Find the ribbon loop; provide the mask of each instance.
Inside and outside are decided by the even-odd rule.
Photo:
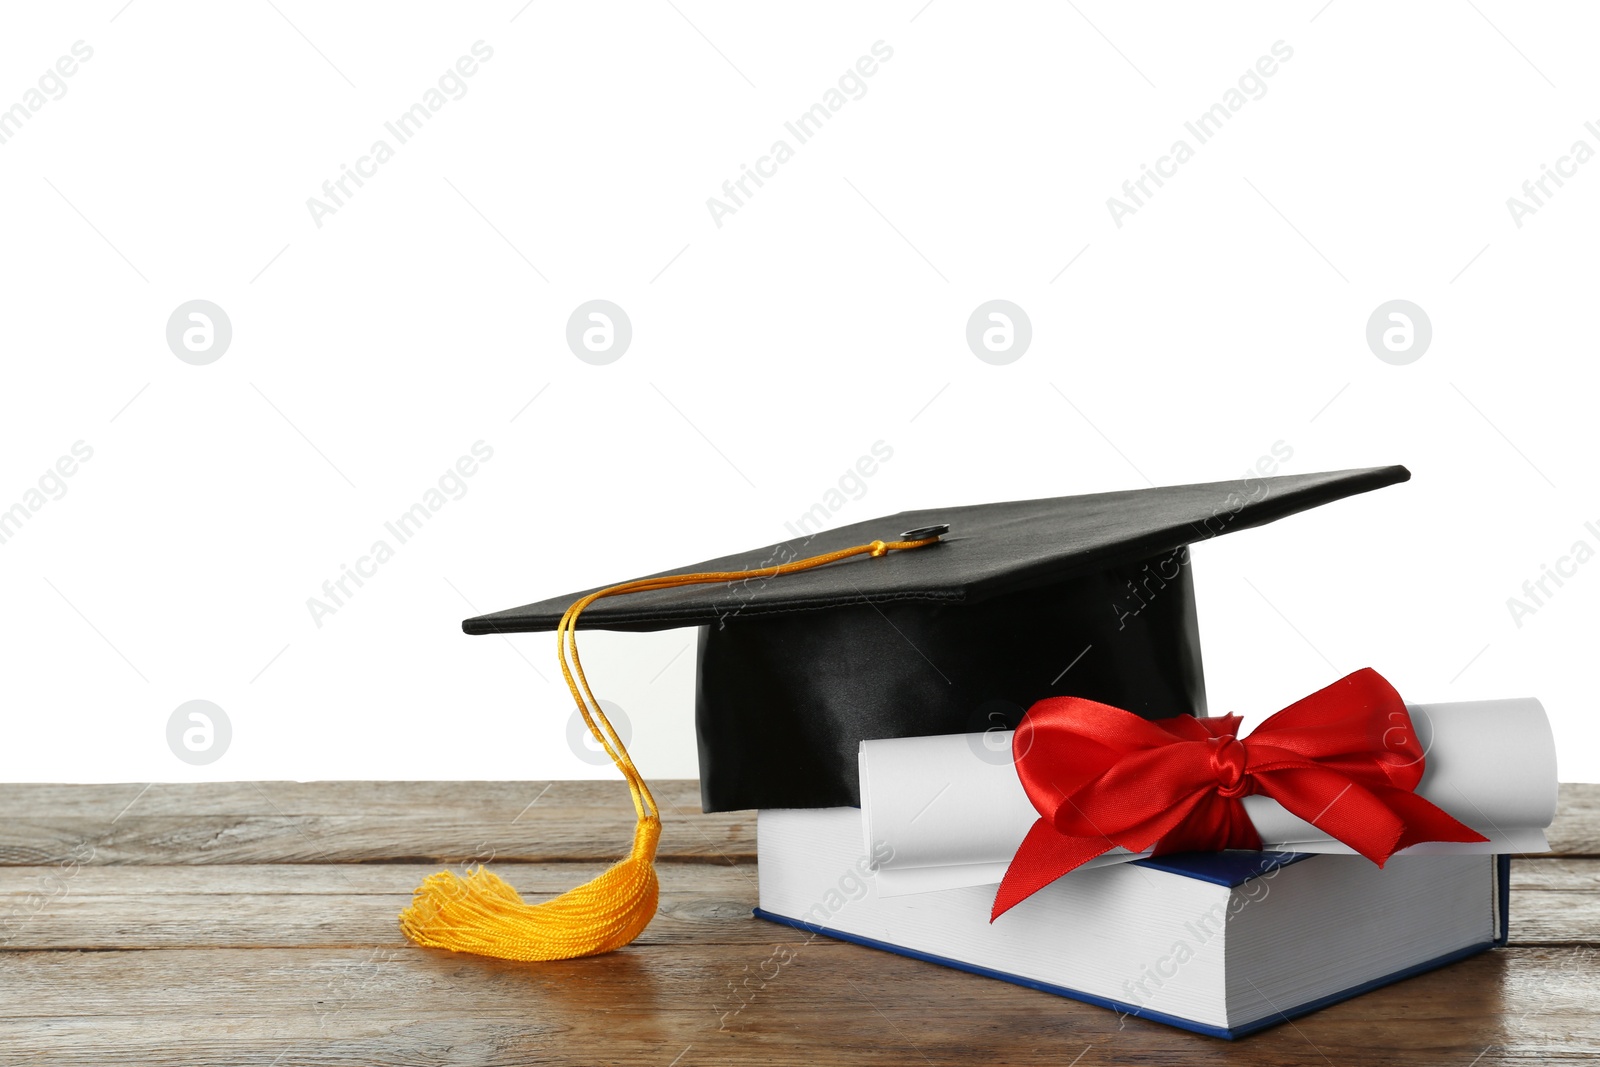
[[[1353,673],[1265,719],[1247,738],[1238,738],[1239,716],[1147,721],[1126,711],[1075,697],[1048,698],[1029,708],[1014,736],[1015,768],[1040,817],[1014,856],[996,897],[992,919],[1069,871],[1115,846],[1157,853],[1261,848],[1261,840],[1241,801],[1247,795],[1264,794],[1381,866],[1398,850],[1422,841],[1482,842],[1487,839],[1415,793],[1426,759],[1401,697],[1383,677],[1368,667]]]

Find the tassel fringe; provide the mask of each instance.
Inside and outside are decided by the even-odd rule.
[[[415,891],[413,903],[399,915],[403,933],[416,944],[518,961],[550,961],[607,953],[628,944],[641,933],[656,913],[659,889],[653,862],[660,831],[658,818],[639,822],[632,853],[592,880],[543,903],[528,905],[509,884],[480,865],[463,878],[450,870],[429,876]]]

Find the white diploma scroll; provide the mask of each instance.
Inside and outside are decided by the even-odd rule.
[[[863,741],[859,754],[862,813],[868,855],[887,856],[877,866],[877,889],[886,896],[998,883],[1037,815],[1010,761],[1011,732],[982,733]],[[1558,790],[1554,740],[1546,714],[1536,698],[1407,705],[1427,763],[1416,793],[1488,838],[1488,843],[1419,843],[1396,854],[1535,853],[1549,850],[1544,831],[1554,818]],[[1254,795],[1242,800],[1267,850],[1351,854],[1354,850],[1294,815],[1266,796]],[[1085,866],[1127,861],[1140,855],[1117,848]]]

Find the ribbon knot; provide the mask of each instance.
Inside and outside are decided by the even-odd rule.
[[[1481,842],[1488,840],[1414,792],[1425,767],[1424,753],[1399,694],[1377,672],[1364,668],[1276,713],[1241,740],[1238,715],[1204,718],[1181,716],[1151,722],[1124,710],[1076,697],[1048,698],[1030,708],[1013,736],[1014,762],[1019,778],[1040,816],[1015,854],[997,894],[992,919],[1067,872],[1114,847],[1156,853],[1261,848],[1262,843],[1241,799],[1261,793],[1381,866],[1397,851],[1421,841]]]
[[[1246,747],[1236,736],[1222,736],[1210,739],[1207,743],[1211,746],[1210,757],[1210,766],[1217,783],[1217,795],[1226,798],[1242,797],[1252,791],[1247,771],[1248,755]]]

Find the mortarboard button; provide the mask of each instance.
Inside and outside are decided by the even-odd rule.
[[[950,531],[950,524],[942,523],[917,528],[900,534],[900,541],[917,541],[940,537]]]

